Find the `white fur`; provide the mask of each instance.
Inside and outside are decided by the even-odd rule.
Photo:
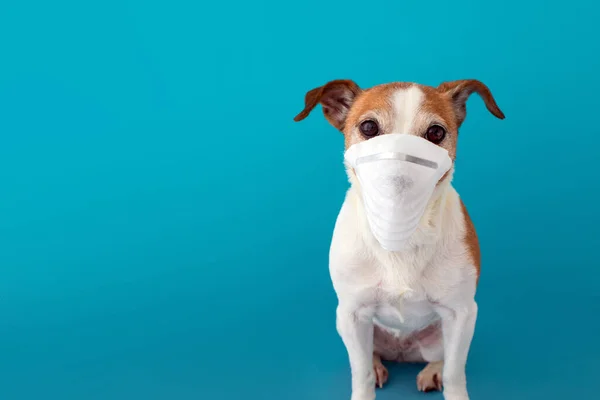
[[[416,86],[412,86],[406,89],[397,90],[392,97],[392,102],[394,110],[395,119],[394,128],[394,133],[411,133],[415,123],[419,109],[423,103],[424,95],[421,89]]]
[[[375,400],[375,377],[373,371],[373,328],[375,324],[399,335],[413,332],[441,319],[443,334],[443,345],[421,350],[423,361],[444,361],[443,373],[444,395],[446,400],[467,400],[465,364],[475,324],[477,308],[474,298],[476,283],[476,270],[471,261],[464,239],[466,230],[465,221],[458,194],[451,185],[452,172],[436,189],[417,230],[410,238],[410,250],[394,253],[384,250],[372,235],[367,222],[360,194],[360,186],[352,170],[347,168],[351,185],[336,221],[330,251],[330,274],[338,298],[337,319],[338,331],[347,349],[352,373],[352,400]],[[394,123],[396,132],[410,132],[423,97],[419,88],[410,88],[394,93],[393,100],[396,117]]]

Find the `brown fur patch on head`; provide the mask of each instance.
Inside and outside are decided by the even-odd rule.
[[[352,145],[368,139],[360,133],[359,126],[365,119],[372,119],[378,123],[380,134],[395,133],[404,133],[424,137],[428,128],[434,124],[442,126],[446,131],[446,137],[437,145],[447,150],[451,159],[455,161],[458,136],[458,131],[466,116],[466,101],[472,93],[478,93],[483,99],[489,111],[497,117],[503,119],[504,115],[497,105],[489,89],[480,81],[469,79],[442,83],[438,87],[434,87],[407,82],[400,82],[378,85],[368,89],[361,89],[351,80],[335,80],[308,92],[305,97],[305,108],[294,120],[299,121],[307,117],[317,104],[321,103],[326,119],[344,134],[346,149]],[[394,103],[396,94],[403,92],[409,93],[406,98],[399,101],[400,106]],[[450,174],[446,174],[442,179],[443,180]]]
[[[393,83],[378,85],[363,91],[356,99],[347,117],[346,123],[344,131],[346,149],[352,144],[350,140],[352,133],[365,118],[365,116],[372,117],[377,117],[377,121],[384,124],[380,127],[382,132],[389,132],[392,128],[392,122],[394,117],[393,106],[391,99],[396,90],[407,88],[414,84],[403,82]]]
[[[440,145],[448,151],[450,158],[454,161],[456,157],[456,151],[458,136],[458,127],[452,105],[448,98],[441,93],[435,88],[429,86],[419,85],[424,94],[424,99],[420,112],[429,114],[431,119],[437,124],[442,126],[447,132],[445,139]]]

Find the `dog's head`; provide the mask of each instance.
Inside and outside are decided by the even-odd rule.
[[[305,97],[305,107],[293,120],[300,121],[307,117],[317,104],[321,104],[326,119],[336,128],[344,134],[346,149],[352,145],[379,135],[394,133],[403,133],[420,136],[447,150],[451,159],[455,161],[458,131],[466,116],[466,101],[472,93],[478,93],[483,99],[488,110],[498,118],[503,119],[504,115],[496,103],[488,87],[478,80],[461,80],[443,83],[437,87],[401,82],[380,85],[364,90],[351,80],[334,80],[320,87],[310,90]]]

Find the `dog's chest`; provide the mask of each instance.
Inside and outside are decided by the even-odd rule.
[[[429,284],[423,275],[424,261],[419,259],[419,255],[414,254],[409,256],[380,259],[382,263],[379,270],[382,278],[376,288],[375,321],[387,327],[406,332],[419,330],[431,324],[437,317],[427,294],[426,288]]]
[[[429,325],[437,319],[437,315],[434,310],[430,302],[423,292],[410,290],[400,294],[382,290],[378,293],[374,319],[380,324],[390,328],[404,332],[409,332],[421,329]]]

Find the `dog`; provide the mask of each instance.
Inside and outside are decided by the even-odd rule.
[[[469,400],[465,367],[475,327],[478,311],[475,295],[479,280],[481,259],[478,238],[472,220],[452,183],[459,130],[466,117],[466,101],[475,92],[482,98],[487,109],[498,119],[505,118],[487,86],[478,80],[472,79],[445,82],[436,87],[414,83],[398,82],[382,84],[364,90],[351,80],[339,79],[306,92],[304,109],[293,119],[297,122],[304,120],[319,103],[326,120],[344,135],[345,148],[392,133],[418,136],[446,150],[452,165],[435,184],[414,232],[408,237],[405,249],[398,251],[386,250],[375,237],[368,222],[361,185],[354,168],[345,161],[345,167],[350,185],[336,220],[329,252],[329,266],[332,282],[338,301],[336,312],[336,328],[347,350],[351,371],[352,400],[374,400],[377,388],[381,388],[388,378],[388,372],[381,360],[427,364],[417,377],[418,391],[442,390],[445,400]]]

